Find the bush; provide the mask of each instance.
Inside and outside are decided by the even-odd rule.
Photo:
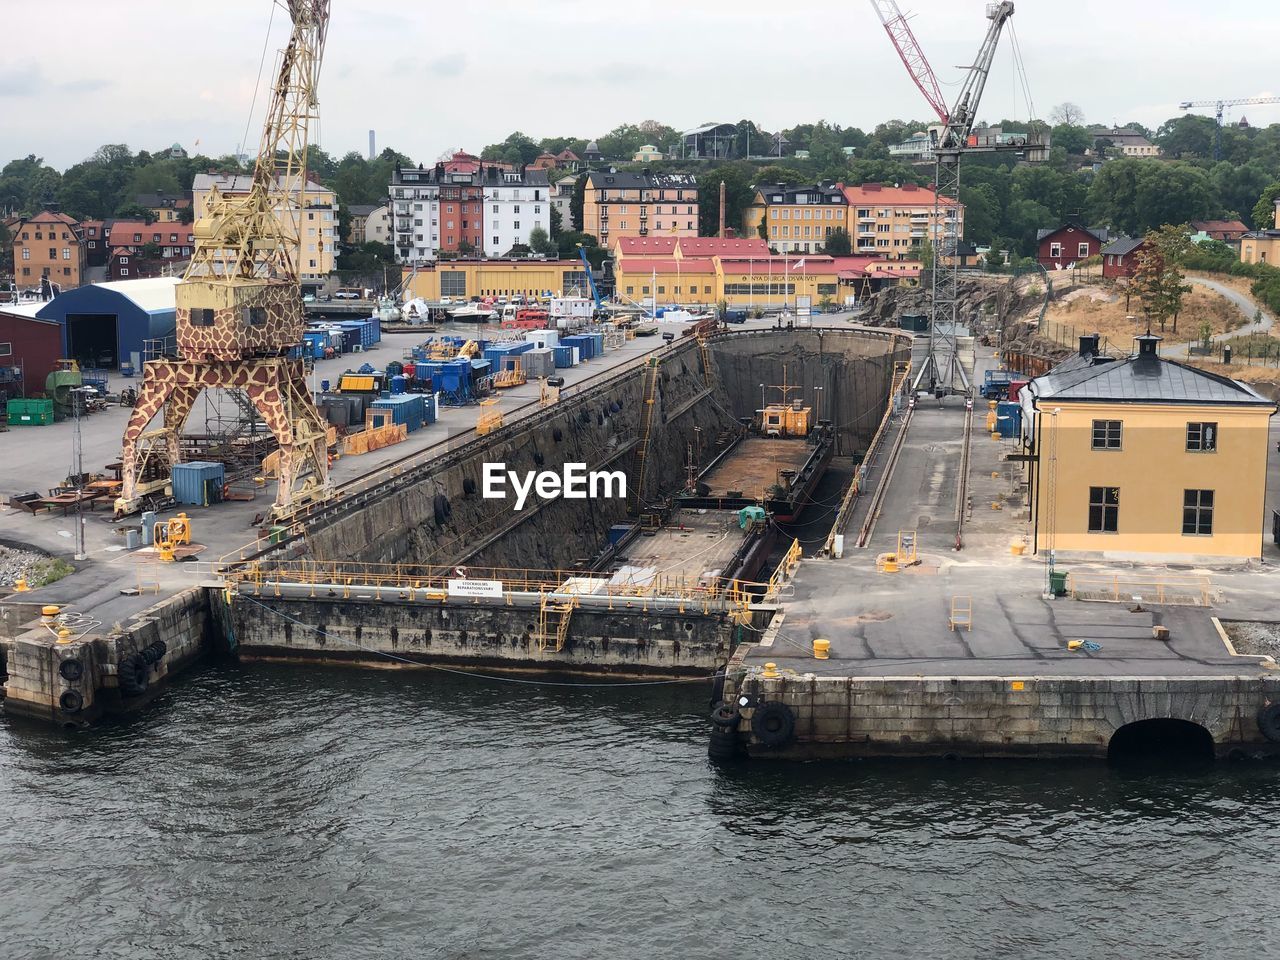
[[[33,566],[31,575],[28,579],[29,586],[33,588],[45,586],[55,582],[75,572],[75,568],[67,562],[59,558],[46,557],[39,560]]]

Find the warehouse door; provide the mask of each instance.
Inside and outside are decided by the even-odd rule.
[[[88,314],[68,314],[66,322],[68,356],[78,361],[82,369],[117,369],[119,365],[118,344],[118,317],[114,315]]]

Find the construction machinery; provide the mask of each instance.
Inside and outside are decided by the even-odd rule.
[[[1184,101],[1178,106],[1185,111],[1195,108],[1214,107],[1216,124],[1213,153],[1213,160],[1221,160],[1222,132],[1226,108],[1234,106],[1262,104],[1275,104],[1280,103],[1280,97],[1267,96],[1245,98],[1191,101]]]
[[[597,311],[601,311],[605,309],[605,304],[595,281],[591,264],[585,249],[581,243],[577,246],[579,257],[583,263],[588,285]]]
[[[292,24],[291,36],[280,57],[257,157],[247,193],[214,191],[192,226],[196,249],[176,292],[177,358],[147,361],[138,400],[124,433],[121,495],[115,506],[118,515],[134,512],[144,504],[140,478],[168,469],[181,460],[180,431],[197,398],[206,387],[243,390],[280,445],[280,469],[272,518],[282,519],[313,502],[330,497],[325,422],[309,394],[302,360],[287,357],[289,347],[302,339],[303,318],[299,271],[301,223],[307,174],[306,159],[309,129],[317,119],[317,85],[329,18],[329,0],[285,0]],[[152,418],[163,410],[163,427],[147,431]]]
[[[1048,134],[1035,128],[1027,135],[985,135],[974,132],[977,114],[1001,33],[1014,12],[1014,2],[988,3],[985,15],[990,22],[987,33],[951,107],[946,104],[939,83],[896,0],[870,0],[913,81],[941,121],[941,130],[935,134],[935,203],[932,227],[933,254],[928,354],[920,368],[913,387],[918,390],[924,387],[939,397],[955,393],[969,395],[970,386],[957,349],[957,296],[960,260],[957,252],[960,240],[958,215],[961,160],[965,154],[981,152],[1010,152],[1027,161],[1042,161],[1048,158]]]

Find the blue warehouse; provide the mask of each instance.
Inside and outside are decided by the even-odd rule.
[[[82,368],[118,369],[123,365],[132,365],[134,370],[140,370],[144,355],[144,341],[165,341],[164,349],[174,351],[176,276],[91,284],[60,294],[38,311],[38,318],[57,321],[62,328],[63,356],[80,361]]]

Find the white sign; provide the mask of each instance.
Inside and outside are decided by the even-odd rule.
[[[811,316],[812,299],[811,296],[796,296],[796,313],[798,317],[807,317]]]
[[[450,579],[447,583],[447,591],[450,596],[455,596],[469,598],[483,597],[488,598],[501,598],[503,594],[502,581],[484,580]]]

